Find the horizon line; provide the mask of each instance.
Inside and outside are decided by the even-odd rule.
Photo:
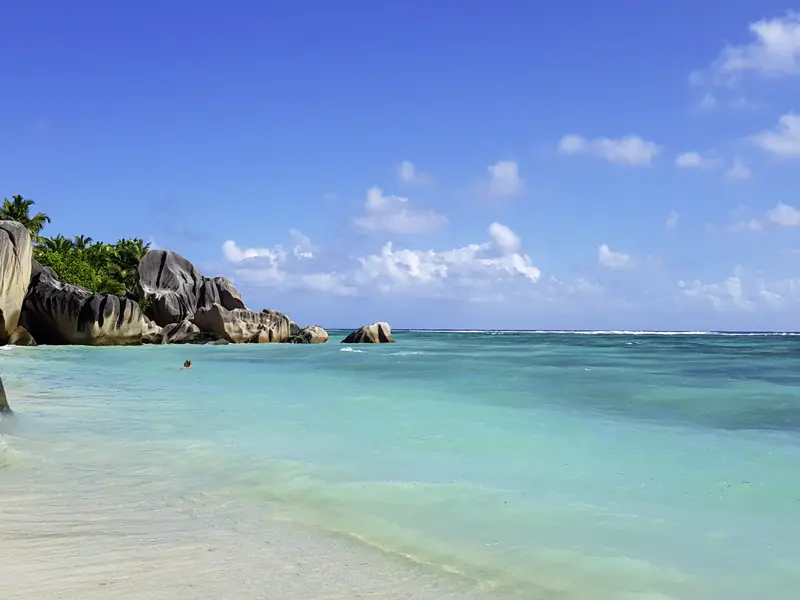
[[[392,328],[392,332],[418,332],[423,333],[427,332],[458,333],[492,333],[496,332],[509,333],[571,333],[616,334],[669,334],[702,335],[725,334],[733,335],[758,334],[800,335],[800,331],[790,330],[690,330],[626,329],[513,329],[491,328],[487,329],[475,328],[429,328],[405,327],[403,328]],[[330,327],[330,331],[341,331],[354,330],[360,327]]]

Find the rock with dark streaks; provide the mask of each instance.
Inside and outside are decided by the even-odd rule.
[[[43,268],[37,263],[32,270],[36,273],[32,279],[25,298],[20,322],[40,344],[63,344],[100,346],[113,345],[137,345],[143,343],[143,337],[153,332],[153,325],[143,314],[137,302],[128,298],[112,295],[94,294],[84,288],[66,283],[58,279],[51,269]]]
[[[292,336],[286,340],[286,343],[305,344],[317,344],[326,343],[328,340],[328,334],[326,330],[319,326],[313,325],[301,329],[297,334]]]
[[[244,309],[237,309],[229,310],[219,304],[214,304],[210,307],[198,310],[191,321],[202,331],[216,334],[232,343],[278,343],[286,340],[299,331],[299,327],[286,315],[277,311],[266,309],[261,312],[257,312]]]
[[[179,323],[171,323],[165,326],[161,330],[158,341],[153,343],[170,344],[206,344],[220,341],[222,338],[218,335],[214,333],[201,331],[195,324],[188,320],[184,320]]]
[[[354,331],[345,338],[341,343],[393,343],[391,329],[388,323],[384,322],[377,322],[370,325],[365,325]]]
[[[17,327],[31,276],[32,258],[32,245],[29,233],[23,225],[17,222],[2,220],[0,224],[0,345],[6,343],[9,336]]]
[[[197,311],[218,304],[227,310],[246,309],[241,295],[229,280],[223,277],[211,278],[205,277],[192,263],[182,256],[172,251],[158,249],[147,252],[139,266],[139,285],[144,299],[149,301],[148,316],[162,327],[172,323],[177,323],[192,318]]]

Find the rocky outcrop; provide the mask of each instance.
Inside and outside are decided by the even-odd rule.
[[[36,263],[33,268],[34,275],[23,304],[21,323],[39,343],[50,344],[101,345],[141,345],[144,336],[152,332],[152,326],[143,314],[137,302],[128,298],[111,295],[94,294],[84,288],[61,282],[52,270]]]
[[[266,309],[260,313],[244,309],[237,309],[229,310],[219,304],[214,304],[209,308],[201,309],[196,312],[192,321],[201,331],[214,333],[233,343],[273,343],[283,342],[299,332],[299,327],[286,315],[277,311]]]
[[[207,278],[188,260],[175,252],[160,249],[148,251],[139,265],[139,284],[143,298],[151,303],[146,315],[162,327],[172,323],[179,323],[186,319],[191,319],[199,310],[208,309],[217,304],[228,310],[246,309],[241,295],[229,280],[223,277]]]
[[[377,322],[370,325],[365,325],[354,331],[345,338],[341,343],[393,343],[391,329],[388,323],[382,322]]]
[[[184,320],[179,323],[172,323],[167,325],[161,329],[158,339],[152,343],[169,344],[200,344],[217,343],[224,339],[214,333],[201,331],[197,326],[188,320]]]
[[[143,326],[142,343],[149,344],[154,344],[152,343],[160,344],[162,335],[162,327],[158,326],[156,323],[145,316],[143,316],[144,322]]]
[[[22,326],[18,326],[10,335],[8,339],[8,345],[25,346],[38,346],[32,335]]]
[[[292,336],[286,340],[286,343],[305,344],[315,344],[326,343],[328,340],[328,334],[326,330],[318,326],[313,325],[301,329],[297,334]]]
[[[8,337],[17,327],[31,276],[31,268],[32,246],[30,236],[26,228],[19,223],[12,221],[0,221],[0,345],[6,343]]]
[[[0,378],[0,414],[9,414],[12,412],[8,403],[6,393],[3,385],[2,378]]]

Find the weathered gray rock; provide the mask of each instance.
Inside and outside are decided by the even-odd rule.
[[[24,300],[31,277],[32,246],[30,236],[26,228],[20,222],[0,220],[0,345],[5,343],[18,324]]]
[[[2,378],[0,378],[0,414],[8,414],[12,412],[8,403],[6,393],[3,385]]]
[[[202,331],[214,333],[233,343],[247,343],[252,342],[259,343],[282,342],[299,332],[299,327],[286,315],[277,311],[266,309],[260,313],[244,309],[229,310],[218,304],[214,304],[209,308],[198,310],[191,321]]]
[[[305,344],[315,344],[326,343],[328,340],[328,334],[326,330],[319,326],[312,325],[301,329],[297,334],[292,336],[286,340],[286,343]]]
[[[143,337],[152,332],[152,325],[144,316],[137,302],[128,298],[111,295],[94,294],[84,288],[60,281],[50,268],[42,268],[38,263],[32,268],[36,274],[32,279],[24,303],[20,322],[40,344],[105,345],[137,345],[142,343]]]
[[[388,323],[382,322],[377,322],[370,325],[365,325],[354,331],[345,338],[341,343],[393,343],[391,329]]]
[[[165,326],[161,331],[158,341],[153,343],[170,344],[206,344],[219,342],[222,338],[218,335],[214,333],[201,331],[198,327],[188,320],[184,320],[179,323],[171,323]]]
[[[22,326],[18,326],[10,335],[8,339],[8,345],[25,346],[38,346],[32,335]]]
[[[149,251],[142,260],[139,266],[139,284],[143,298],[151,302],[147,312],[148,316],[162,327],[170,323],[179,323],[186,319],[191,319],[198,310],[207,309],[216,303],[229,310],[246,308],[240,294],[229,280],[220,276],[213,279],[205,277],[192,263],[182,256],[172,251],[159,249]]]

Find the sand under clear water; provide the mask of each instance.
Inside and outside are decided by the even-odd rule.
[[[799,337],[439,333],[400,333],[392,346],[284,346],[96,348],[18,348],[0,351],[0,372],[17,416],[0,424],[0,597],[5,599],[90,598],[518,598],[604,600],[794,599],[800,586],[800,376],[795,368]],[[178,368],[187,357],[195,363],[189,372]]]

